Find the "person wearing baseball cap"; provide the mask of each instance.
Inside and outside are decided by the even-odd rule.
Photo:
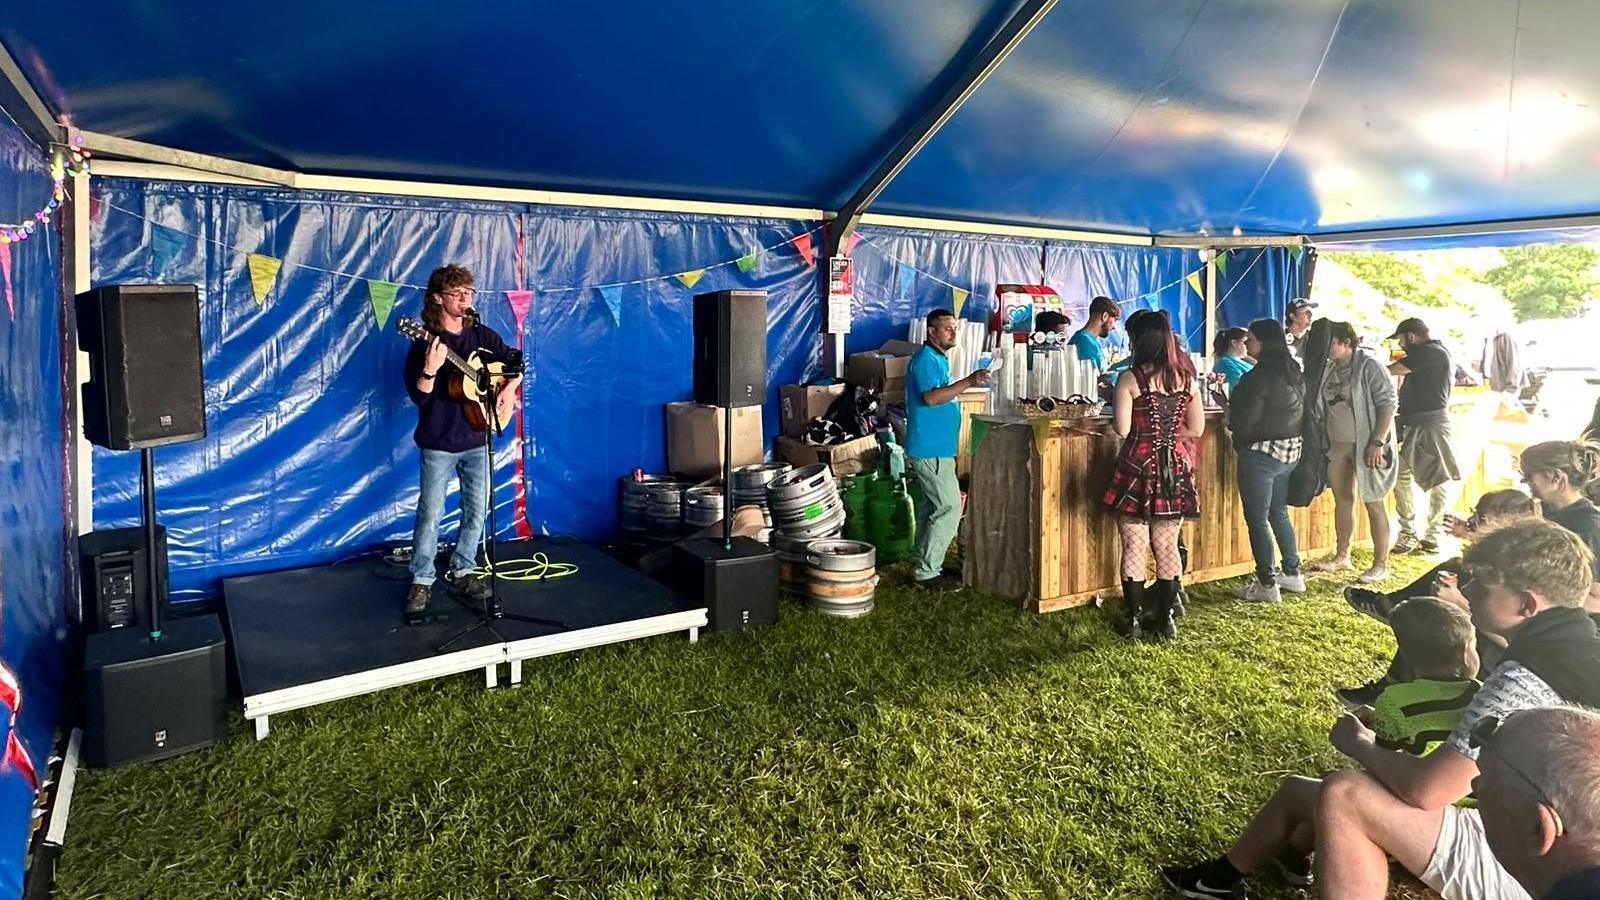
[[[1407,355],[1389,365],[1390,372],[1401,379],[1398,395],[1397,421],[1400,445],[1398,478],[1395,488],[1395,504],[1401,530],[1393,550],[1394,554],[1437,553],[1447,502],[1447,484],[1460,479],[1459,467],[1453,453],[1448,408],[1453,386],[1454,363],[1446,346],[1431,337],[1427,326],[1420,318],[1408,318],[1400,322],[1389,340],[1398,341]],[[1428,496],[1428,509],[1419,527],[1414,493],[1418,488]]]
[[[1297,360],[1304,364],[1304,346],[1303,337],[1310,329],[1314,316],[1313,310],[1319,305],[1305,298],[1295,298],[1287,305],[1285,315],[1285,330],[1291,352]]]

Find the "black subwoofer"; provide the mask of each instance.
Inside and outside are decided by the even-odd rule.
[[[674,545],[673,582],[677,591],[692,603],[703,603],[708,609],[708,629],[715,631],[733,631],[773,625],[776,621],[779,570],[776,553],[765,545],[747,537],[734,537],[728,547],[721,538],[693,538]]]
[[[209,615],[164,622],[161,639],[153,640],[143,629],[129,628],[87,635],[84,660],[85,716],[84,757],[89,766],[106,767],[162,759],[222,742],[227,729],[225,640],[217,615]]]
[[[763,405],[766,393],[766,293],[759,291],[720,291],[695,296],[693,313],[694,341],[693,381],[695,402],[722,407],[738,407]]]
[[[199,439],[206,435],[204,386],[197,287],[190,285],[115,285],[98,288],[77,296],[76,305],[79,346],[90,355],[90,375],[82,390],[85,435],[92,444],[116,450],[138,449]]]

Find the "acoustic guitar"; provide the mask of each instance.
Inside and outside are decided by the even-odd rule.
[[[500,385],[521,373],[512,371],[501,361],[486,361],[477,350],[464,358],[447,347],[447,361],[456,371],[440,372],[438,376],[445,379],[448,395],[462,406],[468,422],[477,431],[485,431],[493,420],[497,431],[503,431],[511,425],[515,412],[514,407],[502,417],[496,416],[494,395]],[[399,332],[415,341],[430,342],[436,336],[420,323],[408,317],[401,317],[395,326]],[[488,373],[489,390],[487,394],[480,388],[484,371]]]

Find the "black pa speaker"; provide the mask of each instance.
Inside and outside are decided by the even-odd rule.
[[[84,757],[91,767],[106,767],[162,759],[222,742],[227,732],[225,642],[217,615],[165,621],[161,639],[152,641],[147,631],[131,627],[86,636],[84,661],[85,715]]]
[[[80,348],[90,355],[90,374],[82,392],[85,435],[92,444],[116,450],[138,449],[199,439],[206,435],[204,391],[197,287],[190,285],[112,285],[78,294],[76,311]]]
[[[92,531],[77,538],[82,587],[81,626],[90,633],[129,627],[148,628],[149,604],[151,598],[143,528],[135,527]],[[164,621],[170,614],[166,528],[156,525],[157,581],[153,591]]]
[[[727,408],[763,405],[766,392],[766,293],[759,291],[720,291],[695,296],[693,316],[694,336],[693,390],[695,402]]]
[[[776,623],[779,573],[777,555],[767,546],[747,537],[735,537],[729,550],[721,538],[692,538],[674,545],[673,580],[678,591],[693,603],[704,603],[708,611],[708,629],[715,631],[734,631],[772,625]]]

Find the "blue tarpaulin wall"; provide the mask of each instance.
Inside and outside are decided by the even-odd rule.
[[[0,282],[0,635],[0,660],[19,680],[23,701],[14,734],[41,773],[52,745],[60,702],[67,582],[67,499],[64,406],[61,300],[61,246],[53,226],[38,229],[29,240],[0,248],[0,254],[9,254],[9,273]],[[51,198],[51,183],[45,157],[0,110],[0,222],[23,222]],[[18,766],[9,761],[0,765],[0,896],[20,896],[34,789]],[[0,708],[0,725],[10,727],[9,713]]]
[[[447,261],[463,261],[477,273],[484,321],[514,341],[518,323],[505,290],[532,292],[521,334],[528,365],[520,446],[503,439],[496,464],[496,511],[502,535],[516,534],[519,453],[529,530],[601,540],[615,533],[617,479],[636,468],[659,472],[665,467],[663,403],[691,395],[691,295],[732,286],[768,291],[768,392],[819,375],[819,278],[793,241],[803,233],[822,243],[817,223],[282,191],[250,187],[96,179],[93,206],[94,283],[195,283],[201,288],[209,435],[204,441],[157,450],[159,511],[170,533],[175,587],[183,598],[215,591],[222,576],[330,562],[410,537],[417,487],[414,413],[399,382],[406,341],[394,333],[394,316],[419,314],[427,273]],[[1184,277],[1202,268],[1194,251],[975,237],[872,227],[855,248],[858,306],[848,347],[859,351],[905,335],[909,319],[953,302],[955,288],[971,291],[963,314],[976,320],[992,308],[994,283],[1044,281],[1059,289],[1076,322],[1095,293],[1169,310],[1193,350],[1203,341],[1203,305]],[[95,451],[94,511],[96,528],[135,524],[138,518],[137,454]],[[283,260],[263,303],[255,300],[247,259],[251,252]],[[368,280],[400,284],[387,328],[379,328]],[[775,403],[767,404],[767,438],[778,433]],[[692,289],[676,275],[706,269]]]
[[[1310,274],[1314,269],[1315,250],[1281,247],[1236,249],[1226,252],[1225,273],[1219,269],[1217,288],[1219,301],[1217,315],[1219,327],[1245,327],[1258,318],[1282,319],[1289,300],[1299,297],[1309,297],[1311,291]],[[1194,349],[1199,349],[1199,344],[1191,342]]]
[[[169,529],[176,591],[212,591],[226,575],[329,562],[411,534],[419,458],[411,436],[416,417],[400,381],[406,342],[394,332],[394,317],[419,315],[428,272],[445,262],[462,261],[476,272],[484,322],[514,342],[518,328],[506,290],[533,291],[521,334],[528,365],[522,432],[530,530],[601,539],[614,530],[617,478],[637,467],[659,472],[665,466],[663,402],[687,399],[691,391],[691,296],[730,286],[769,292],[768,384],[794,383],[814,374],[819,323],[814,272],[790,241],[814,223],[542,209],[537,216],[517,205],[285,192],[250,188],[96,179],[93,210],[94,283],[192,283],[200,285],[209,437],[157,450],[159,514]],[[134,524],[138,517],[137,454],[95,451],[95,527]],[[515,534],[516,445],[503,438],[496,464],[496,508],[501,534]],[[264,302],[256,302],[246,258],[252,252],[283,260]],[[401,284],[386,328],[380,330],[368,279]],[[706,268],[692,291],[672,275]],[[776,432],[776,404],[769,404],[766,431]],[[748,273],[734,261],[754,254]]]
[[[938,308],[954,309],[957,291],[969,291],[961,317],[982,322],[994,311],[996,283],[1045,283],[1058,291],[1075,327],[1083,323],[1091,298],[1104,294],[1120,301],[1125,316],[1138,308],[1163,308],[1171,314],[1176,332],[1192,336],[1190,348],[1198,350],[1204,331],[1204,306],[1184,277],[1203,267],[1194,251],[1051,241],[957,236],[948,233],[867,227],[855,249],[857,311],[847,343],[849,352],[871,351],[890,338],[906,339],[908,322]]]

